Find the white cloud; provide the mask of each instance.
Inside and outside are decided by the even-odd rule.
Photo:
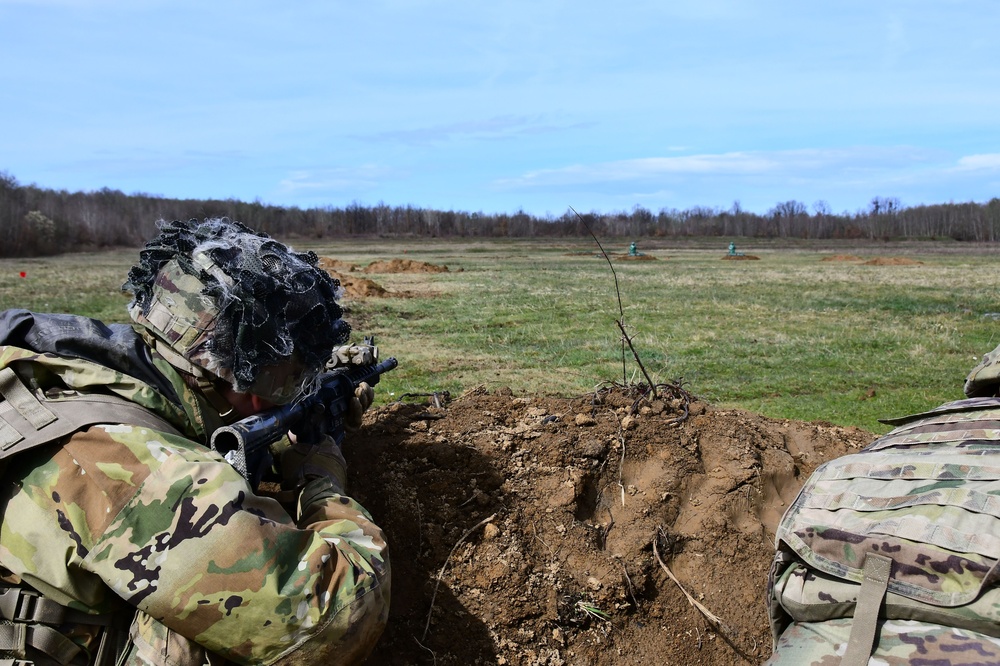
[[[965,156],[959,159],[955,168],[958,171],[971,171],[994,170],[1000,169],[1000,153],[990,153],[986,154],[980,154]]]
[[[767,176],[787,178],[798,178],[829,173],[833,171],[844,173],[870,170],[903,169],[927,162],[931,156],[925,151],[904,147],[858,147],[843,149],[768,151],[751,151],[666,157],[651,157],[590,164],[578,164],[560,168],[536,170],[525,173],[519,177],[497,181],[495,185],[504,188],[519,188],[616,182],[639,182],[688,177],[740,177]]]
[[[357,168],[333,168],[314,170],[297,170],[291,172],[279,182],[279,193],[284,194],[298,194],[370,191],[378,186],[382,180],[392,175],[392,170],[375,165],[364,165]]]
[[[394,142],[419,145],[465,138],[480,139],[495,139],[521,135],[543,134],[590,126],[594,123],[559,124],[546,122],[539,118],[511,115],[504,115],[485,119],[444,124],[404,130],[395,130],[363,135],[355,135],[357,139],[381,142]]]

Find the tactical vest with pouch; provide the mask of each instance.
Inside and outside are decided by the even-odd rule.
[[[1000,589],[996,586],[1000,556],[1000,398],[984,397],[952,402],[926,413],[884,422],[898,427],[861,451],[825,463],[813,473],[783,517],[776,535],[777,550],[768,581],[768,602],[774,642],[791,622],[812,622],[853,617],[850,639],[842,664],[866,664],[873,646],[878,619],[918,620],[1000,637]]]
[[[105,666],[114,662],[128,640],[128,625],[132,618],[94,615],[68,608],[44,597],[23,583],[0,583],[0,666],[35,664],[39,666],[93,665]],[[11,456],[42,445],[55,442],[89,426],[100,424],[128,424],[180,435],[173,426],[151,412],[114,395],[72,394],[62,391],[49,397],[39,389],[26,386],[10,366],[0,370],[0,474]],[[98,646],[89,654],[80,646],[83,642]],[[87,641],[72,641],[69,636],[88,637]]]

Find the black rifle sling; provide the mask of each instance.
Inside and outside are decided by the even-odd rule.
[[[48,400],[38,391],[32,391],[23,384],[11,368],[3,368],[0,373],[0,461],[24,451],[59,439],[91,425],[102,424],[124,424],[148,428],[179,436],[183,436],[173,425],[146,409],[117,396],[91,394],[60,400]]]

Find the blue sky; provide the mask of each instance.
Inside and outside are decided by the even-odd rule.
[[[1000,193],[1000,3],[995,0],[849,0],[833,3],[735,0],[635,1],[316,1],[0,0],[0,168],[23,183],[68,190],[115,189],[181,198],[232,198],[299,207],[389,204],[472,211],[562,215],[568,207],[588,211],[732,206],[764,213],[778,201],[826,202],[834,212],[863,209],[874,196],[898,197],[903,205],[988,200]]]

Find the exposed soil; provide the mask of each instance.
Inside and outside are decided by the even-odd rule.
[[[323,256],[325,257],[319,257],[318,266],[328,272],[335,273],[355,272],[359,270],[358,266],[352,263],[337,259]]]
[[[358,271],[357,265],[326,257],[320,257],[317,265],[340,282],[346,296],[358,299],[372,297],[402,296],[404,294],[392,294],[382,286],[370,279],[347,274]]]
[[[808,474],[821,462],[865,445],[874,435],[860,429],[765,418],[745,411],[716,409],[665,386],[657,400],[637,402],[635,390],[615,387],[579,398],[517,396],[508,391],[473,390],[456,399],[417,397],[369,411],[365,429],[348,439],[349,489],[370,510],[389,537],[393,571],[391,620],[369,664],[759,664],[772,650],[763,597],[776,523]],[[681,586],[725,624],[716,627],[687,601]]]
[[[450,271],[447,266],[440,266],[424,262],[404,259],[381,260],[373,262],[362,269],[352,263],[328,257],[319,257],[318,266],[340,282],[346,297],[355,299],[391,297],[407,298],[416,295],[410,292],[400,291],[391,292],[371,279],[350,274],[360,272],[369,274],[422,273],[441,273]]]
[[[744,260],[759,260],[760,258],[754,255],[739,254],[735,255],[725,255],[721,258],[724,260],[737,260],[735,261]]]
[[[922,265],[923,262],[909,258],[895,256],[897,257],[876,257],[866,261],[861,265],[889,266],[906,265]]]
[[[362,270],[366,273],[381,273],[385,274],[404,273],[440,273],[449,271],[448,267],[436,265],[425,262],[406,259],[394,259],[386,260],[374,261]]]

